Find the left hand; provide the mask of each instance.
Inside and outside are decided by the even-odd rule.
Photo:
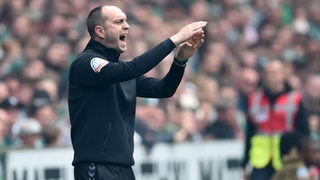
[[[188,41],[179,45],[176,55],[176,58],[181,61],[188,61],[188,60],[196,51],[203,43],[204,41],[204,32],[202,31],[195,35]]]

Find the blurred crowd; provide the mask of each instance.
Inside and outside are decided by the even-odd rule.
[[[86,16],[93,7],[105,3],[118,5],[127,15],[130,26],[128,51],[122,55],[122,59],[129,60],[139,55],[173,34],[181,27],[187,23],[199,20],[208,20],[205,42],[197,54],[193,56],[188,64],[184,78],[175,95],[167,99],[152,99],[138,98],[135,141],[151,147],[156,142],[188,142],[208,141],[218,139],[243,139],[246,126],[245,111],[246,96],[260,86],[261,69],[269,59],[277,58],[284,62],[287,81],[291,87],[302,92],[304,96],[304,103],[308,108],[310,115],[308,119],[312,136],[316,139],[320,137],[320,2],[316,0],[183,0],[176,1],[162,0],[125,0],[121,1],[111,0],[107,1],[89,0],[0,0],[0,142],[2,148],[36,148],[70,146],[70,128],[67,107],[68,68],[73,59],[84,47],[90,38],[86,30]],[[170,67],[174,54],[172,53],[154,69],[146,74],[153,77],[162,77]]]

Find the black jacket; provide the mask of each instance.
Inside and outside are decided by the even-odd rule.
[[[74,156],[73,165],[85,162],[103,163],[130,166],[134,165],[133,152],[133,144],[134,124],[136,104],[136,97],[164,98],[172,96],[176,90],[183,76],[184,68],[173,63],[167,75],[162,80],[142,76],[147,72],[154,67],[176,47],[170,39],[167,39],[149,51],[136,58],[131,61],[125,62],[119,59],[119,55],[116,50],[107,48],[95,40],[90,40],[85,49],[74,61],[70,67],[69,80],[69,91],[68,102],[71,125],[71,136],[74,152]],[[110,62],[102,68],[99,72],[95,72],[91,67],[91,59],[99,57]]]

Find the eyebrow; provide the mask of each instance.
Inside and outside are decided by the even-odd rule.
[[[112,20],[114,22],[115,21],[119,21],[119,20],[123,21],[127,21],[127,17],[118,17]]]

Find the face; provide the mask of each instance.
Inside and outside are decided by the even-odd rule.
[[[278,87],[280,86],[278,85],[283,85],[284,81],[285,81],[284,68],[282,64],[278,61],[272,61],[265,67],[264,74],[264,82],[269,89],[272,90]]]
[[[103,27],[103,42],[107,47],[116,49],[119,53],[121,53],[125,52],[127,48],[127,44],[126,42],[129,30],[129,25],[127,21],[127,17],[126,16],[122,10],[114,6],[104,6],[102,9],[102,14],[107,17],[107,19]]]
[[[7,111],[6,111],[2,109],[0,109],[0,139],[6,136],[10,133],[10,117]]]
[[[223,121],[223,122],[227,123],[232,126],[236,126],[236,119],[237,111],[235,107],[227,107],[229,108],[222,112],[217,113],[219,114],[218,115],[219,120]]]
[[[313,142],[304,150],[303,154],[302,154],[307,165],[311,165],[320,166],[320,143],[318,142]]]
[[[240,72],[242,73],[238,76],[240,76],[239,85],[238,85],[242,93],[248,94],[252,93],[255,89],[259,80],[259,76],[257,72],[255,70],[251,69],[244,69]]]

